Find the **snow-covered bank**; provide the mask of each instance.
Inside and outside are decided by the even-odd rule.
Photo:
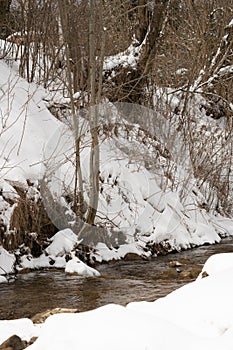
[[[24,319],[8,320],[0,320],[0,344],[1,344],[7,339],[13,335],[17,335],[18,336],[23,340],[24,340],[28,342],[32,337],[37,336],[40,334],[40,327],[33,324],[34,323],[30,320],[25,318]]]
[[[168,129],[168,121],[161,112],[155,116],[158,124],[152,132],[147,124],[139,125],[147,116],[145,109],[132,109],[134,122],[126,118],[125,109],[107,102],[99,106],[100,116],[100,193],[95,224],[90,227],[90,234],[86,243],[89,247],[90,260],[99,262],[123,258],[129,253],[147,257],[194,247],[207,243],[212,244],[220,241],[222,237],[233,235],[232,219],[223,217],[216,209],[215,197],[212,200],[212,207],[208,206],[207,197],[211,197],[208,188],[202,192],[193,173],[187,165],[186,152],[182,153],[176,122],[172,128]],[[74,192],[74,146],[73,133],[67,125],[69,118],[58,120],[48,111],[48,105],[51,94],[35,84],[29,84],[18,75],[16,63],[7,64],[1,60],[0,65],[0,114],[1,118],[0,131],[0,244],[5,250],[0,251],[0,276],[25,268],[33,268],[52,267],[63,268],[68,272],[89,273],[95,276],[99,273],[84,268],[77,258],[81,258],[78,235],[82,224],[73,211],[72,197]],[[86,119],[80,115],[80,122],[83,128],[81,157],[85,206],[89,204],[89,163],[90,137]],[[207,130],[210,134],[213,121],[204,120],[205,114],[198,109],[199,100],[195,100],[195,107],[192,111],[196,118],[199,129],[209,122]],[[45,203],[46,194],[41,192],[43,183],[51,203]],[[59,251],[55,251],[55,242],[60,239]],[[177,95],[171,103],[181,103]],[[184,157],[183,165],[177,161],[179,152],[179,158]],[[169,150],[167,140],[169,135],[172,140]],[[9,262],[6,269],[1,256]],[[221,128],[218,128],[218,139],[221,139]],[[162,98],[158,92],[155,98]],[[6,250],[11,254],[12,260],[8,256]],[[69,233],[67,238],[64,230]],[[172,111],[176,105],[171,105]],[[164,109],[165,101],[161,105]]]
[[[82,313],[65,313],[50,316],[41,326],[34,326],[31,321],[26,319],[9,321],[0,321],[0,343],[15,334],[28,341],[33,335],[39,338],[28,348],[34,350],[45,348],[53,350],[76,349],[116,350],[123,349],[131,350],[153,349],[167,350],[172,348],[176,350],[196,349],[207,350],[232,350],[233,336],[233,272],[232,265],[233,253],[212,255],[202,269],[212,271],[210,276],[188,284],[165,297],[153,302],[140,302],[130,303],[125,307],[112,304],[90,311]]]
[[[81,276],[90,277],[97,277],[101,275],[98,271],[82,262],[79,258],[77,258],[72,250],[77,242],[77,237],[69,228],[64,230],[60,231],[51,238],[50,243],[43,253],[38,258],[34,258],[31,254],[22,255],[20,262],[17,266],[14,254],[9,254],[5,249],[0,246],[0,269],[2,270],[0,273],[0,282],[7,282],[7,280],[3,275],[8,275],[12,274],[17,271],[20,271],[24,269],[31,270],[55,267],[53,268],[65,269],[65,273],[76,274]]]

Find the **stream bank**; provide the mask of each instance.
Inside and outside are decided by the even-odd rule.
[[[102,277],[96,278],[90,278],[69,275],[59,270],[47,270],[31,272],[27,274],[19,274],[16,280],[7,284],[0,284],[0,319],[12,319],[26,317],[32,317],[36,314],[52,308],[73,308],[80,312],[96,308],[111,303],[125,305],[130,302],[143,300],[150,301],[155,300],[166,295],[174,290],[195,279],[197,275],[201,270],[205,261],[210,256],[217,253],[228,252],[233,252],[233,238],[227,238],[222,240],[219,244],[200,247],[178,253],[169,254],[165,256],[159,256],[148,261],[144,260],[130,260],[126,261],[122,260],[114,263],[103,264],[98,267]],[[173,262],[178,262],[182,265],[178,266]]]

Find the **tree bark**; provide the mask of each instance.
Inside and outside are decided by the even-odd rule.
[[[167,19],[167,11],[171,0],[155,0],[154,3],[153,9],[149,9],[149,5],[147,0],[139,0],[136,7],[137,11],[137,18],[138,28],[136,34],[136,38],[139,42],[139,45],[143,45],[136,68],[132,69],[130,66],[122,68],[123,67],[118,67],[119,71],[111,81],[113,88],[108,95],[109,99],[113,102],[119,101],[124,102],[143,104],[145,98],[144,89],[150,79],[156,54],[160,43],[160,39],[163,33],[164,25]],[[114,68],[115,72],[117,70],[115,66]]]
[[[68,35],[69,35],[68,25],[67,18],[67,13],[66,2],[63,0],[59,0],[59,9],[62,31],[65,46],[65,50],[67,65],[67,70],[68,90],[70,98],[72,119],[73,121],[73,127],[75,147],[75,178],[74,189],[73,208],[75,213],[80,217],[82,217],[84,213],[84,208],[83,181],[82,174],[80,152],[80,138],[79,121],[78,116],[76,112],[76,109],[73,94],[74,96],[74,88],[72,76],[71,62],[70,61],[71,57],[68,43],[69,41]]]
[[[90,185],[90,193],[89,206],[86,221],[86,223],[93,225],[95,218],[97,210],[99,197],[99,151],[98,128],[98,105],[96,105],[96,69],[95,46],[95,30],[94,26],[95,22],[95,0],[90,0],[89,36],[89,60],[90,70],[89,68],[90,76],[90,129],[92,141],[91,145],[90,158],[90,168],[89,166],[90,175],[89,179]]]
[[[0,37],[1,37],[5,38],[10,32],[9,17],[10,11],[10,7],[12,0],[0,0]]]

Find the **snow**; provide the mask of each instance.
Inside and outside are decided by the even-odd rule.
[[[25,183],[25,179],[37,180],[41,170],[41,165],[40,160],[42,159],[44,147],[51,134],[51,131],[59,126],[59,122],[49,113],[43,100],[46,95],[45,90],[34,84],[29,84],[18,75],[15,67],[10,67],[2,61],[0,61],[0,84],[1,88],[0,93],[0,113],[1,117],[0,140],[0,160],[1,178],[8,179],[12,181],[18,181]]]
[[[56,233],[50,240],[52,243],[46,248],[44,253],[40,257],[36,258],[26,255],[22,256],[19,270],[23,268],[35,269],[55,267],[64,269],[66,273],[75,273],[81,276],[88,277],[99,277],[100,273],[95,269],[90,267],[86,264],[81,261],[76,257],[72,251],[75,245],[78,244],[77,235],[73,233],[72,229],[65,229]],[[67,256],[69,256],[69,261],[67,261]]]
[[[34,325],[32,321],[28,319],[24,318],[26,319],[6,320],[0,320],[0,344],[1,344],[7,339],[13,335],[17,335],[18,336],[23,340],[29,341],[32,337],[40,335],[39,334],[40,329],[38,326]]]
[[[126,255],[131,253],[134,254],[148,258],[150,257],[150,252],[145,252],[141,246],[134,243],[135,242],[125,244],[121,244],[119,248],[110,247],[105,244],[101,242],[99,242],[96,247],[98,254],[95,255],[95,260],[101,262],[101,261],[105,261],[107,262],[113,260],[119,260],[120,258],[124,258]]]
[[[136,158],[141,147],[141,157],[149,157],[150,153],[137,139],[140,129],[136,124],[127,141],[123,128],[118,127],[118,137],[104,138],[100,146],[101,167],[100,168],[101,188],[98,206],[97,224],[108,224],[110,228],[109,240],[113,247],[118,247],[110,250],[99,237],[100,244],[97,244],[97,253],[95,257],[98,261],[120,258],[133,251],[143,255],[143,247],[149,242],[162,242],[166,240],[171,249],[179,250],[206,243],[215,243],[220,241],[222,235],[232,234],[232,220],[224,221],[222,227],[220,218],[198,207],[200,202],[206,202],[192,177],[187,181],[189,176],[179,164],[173,167],[177,169],[177,174],[174,174],[174,179],[177,189],[172,191],[164,178],[163,169],[170,161],[163,157],[159,157],[159,163],[156,174],[148,169],[134,157],[133,150],[136,149]],[[62,197],[64,193],[64,184],[72,194],[73,189],[71,182],[73,171],[72,163],[64,159],[72,159],[71,149],[71,138],[64,128],[59,128],[51,138],[46,149],[46,158],[50,159],[53,154],[52,161],[48,166],[48,173],[52,173],[51,169],[55,169],[48,186],[56,201],[62,202]],[[85,194],[86,202],[89,198],[85,193],[89,191],[88,182],[89,175],[88,162],[88,147],[82,150],[82,164]],[[180,194],[184,190],[182,183],[186,181],[185,194],[182,202]],[[119,247],[118,236],[123,232],[124,240]],[[65,215],[61,221],[63,226],[67,220]],[[89,142],[88,137],[84,135],[86,146]],[[53,203],[52,205],[53,214],[56,218],[59,214],[53,211]],[[60,168],[56,165],[60,163]]]
[[[14,270],[15,258],[14,254],[11,254],[6,251],[1,245],[0,248],[0,275],[8,274],[13,273],[14,273]],[[4,281],[3,279],[0,280]]]
[[[220,273],[225,270],[232,269],[233,269],[233,253],[222,253],[220,254],[215,254],[210,257],[206,262],[203,267],[199,277],[200,278],[204,272],[208,274],[208,276],[211,276],[216,275]]]
[[[0,283],[6,283],[7,281],[7,280],[4,276],[0,275]]]
[[[210,277],[199,279],[180,288],[164,297],[152,302],[136,302],[130,303],[125,307],[114,304],[110,304],[87,312],[77,313],[65,313],[52,315],[42,324],[38,327],[34,326],[31,321],[26,319],[7,321],[0,321],[0,343],[7,339],[10,335],[16,334],[28,341],[32,336],[38,336],[37,340],[30,346],[29,350],[49,349],[54,350],[74,349],[97,350],[117,350],[121,349],[136,350],[146,349],[153,350],[159,349],[164,350],[184,350],[188,349],[195,350],[228,350],[232,349],[233,337],[233,262],[233,253],[212,255],[207,261],[204,268],[210,272]]]
[[[229,236],[233,235],[233,221],[231,219],[224,217],[220,216],[215,217],[217,216],[214,217],[214,224],[218,230],[222,231],[223,234],[224,232]]]
[[[233,26],[233,17],[227,26],[227,28],[229,28]]]
[[[26,269],[30,269],[32,270],[46,268],[50,268],[52,267],[60,269],[64,269],[66,273],[75,274],[86,277],[99,277],[100,273],[95,269],[90,267],[84,263],[76,257],[71,253],[70,259],[67,263],[65,252],[63,256],[53,256],[55,255],[47,256],[44,254],[37,258],[33,258],[32,256],[22,256],[20,266],[17,270]]]
[[[226,253],[211,256],[204,266],[202,272],[206,272],[209,276],[189,284],[163,298],[153,302],[144,302],[130,303],[125,307],[112,304],[85,313],[52,315],[41,327],[37,327],[28,319],[0,321],[0,343],[15,333],[27,342],[33,336],[39,336],[38,340],[31,346],[32,350],[47,348],[56,350],[70,348],[106,350],[125,349],[142,350],[165,349],[232,349],[233,337],[232,295],[233,291],[233,254]],[[121,129],[119,138],[107,138],[101,142],[101,165],[102,191],[97,212],[105,219],[109,219],[115,229],[111,231],[112,247],[100,241],[96,246],[96,261],[123,258],[127,253],[146,254],[143,249],[148,242],[157,243],[164,242],[173,249],[185,249],[195,245],[219,242],[222,235],[233,235],[233,225],[232,220],[211,214],[202,209],[197,209],[203,198],[200,192],[195,189],[195,181],[191,178],[187,186],[185,200],[181,200],[179,184],[172,192],[169,185],[164,185],[164,175],[161,169],[166,169],[166,158],[159,156],[158,161],[160,169],[153,172],[134,160],[133,149],[143,149],[136,137],[139,130],[136,124],[128,139]],[[11,67],[1,60],[0,65],[0,112],[1,116],[0,143],[0,167],[1,171],[0,186],[0,199],[1,219],[8,228],[14,206],[9,203],[17,201],[18,195],[11,182],[16,181],[26,186],[26,180],[37,181],[43,176],[43,167],[41,161],[45,162],[54,151],[53,144],[56,149],[56,161],[71,159],[70,164],[63,163],[58,172],[60,177],[52,183],[53,194],[57,196],[56,200],[64,201],[59,186],[59,180],[72,191],[72,155],[69,151],[72,147],[71,131],[50,114],[43,100],[47,92],[35,84],[29,84],[17,75],[17,63],[11,62]],[[75,255],[75,247],[79,244],[77,236],[69,227],[58,232],[50,239],[49,244],[40,257],[34,258],[29,254],[21,258],[21,267],[34,269],[51,266],[64,269],[66,273],[74,273],[86,277],[99,277],[100,273],[82,262]],[[117,74],[118,66],[135,68],[142,47],[133,43],[125,52],[106,58],[104,64],[104,72],[109,71],[112,75]],[[14,272],[15,256],[0,246],[0,283],[7,282],[7,278],[3,276]],[[163,137],[162,142],[170,141],[165,121],[161,120],[156,136]],[[89,174],[87,166],[87,147],[82,153],[84,184],[88,192],[87,181]],[[177,165],[180,178],[173,173],[175,185],[187,177],[185,170]],[[224,75],[232,72],[232,64],[221,69],[217,74]],[[119,232],[117,228],[124,233],[125,241],[118,244]],[[173,104],[179,105],[180,99],[173,95]],[[180,69],[175,73],[183,74],[186,70]],[[79,99],[79,91],[73,96]],[[27,194],[34,196],[33,190]],[[154,151],[149,149],[147,155]],[[198,195],[192,193],[193,188]],[[232,26],[232,20],[228,26]]]
[[[146,249],[147,245],[161,243],[166,245],[168,251],[186,249],[202,244],[219,242],[222,236],[233,235],[233,221],[217,215],[213,212],[200,208],[200,203],[205,203],[205,197],[199,188],[190,168],[188,157],[180,140],[176,121],[172,127],[163,115],[169,106],[173,111],[178,106],[182,109],[181,97],[170,89],[157,89],[154,100],[163,113],[156,113],[156,123],[150,126],[145,116],[151,116],[151,110],[133,108],[128,111],[128,104],[122,109],[106,100],[99,108],[100,116],[100,166],[101,190],[95,224],[96,231],[101,226],[107,227],[107,239],[97,236],[100,242],[90,243],[95,259],[100,262],[123,258],[129,252],[149,257],[152,253]],[[49,217],[60,231],[52,238],[40,257],[34,258],[29,253],[21,258],[18,269],[29,268],[56,267],[79,273],[81,264],[74,259],[79,242],[77,237],[80,221],[72,211],[72,205],[65,200],[74,193],[74,139],[70,126],[56,119],[47,108],[51,95],[41,87],[33,83],[29,84],[19,76],[17,63],[12,62],[8,64],[0,60],[0,113],[1,117],[0,140],[0,219],[6,229],[5,235],[10,234],[11,217],[19,198],[15,184],[27,191],[27,198],[44,199],[43,194],[39,189],[42,178],[51,192],[52,204],[45,207]],[[82,132],[81,162],[83,174],[84,198],[87,204],[89,200],[89,165],[90,135],[85,118],[80,117]],[[139,47],[134,41],[125,52],[105,59],[104,70],[111,70],[118,65],[134,67],[144,43]],[[203,124],[203,116],[199,107],[205,101],[195,95],[190,109],[197,120],[195,127],[198,134]],[[206,133],[203,137],[203,142],[209,138],[207,131],[216,135],[216,151],[221,145],[221,130],[216,133],[212,123],[205,120]],[[5,267],[3,261],[0,266],[8,273],[12,272],[13,260],[9,260]],[[168,145],[172,151],[171,158],[164,156],[162,152]],[[66,215],[56,211],[56,203],[65,207]],[[148,139],[147,130],[155,137],[154,143]],[[110,127],[117,127],[117,135],[108,131]],[[36,184],[33,188],[27,185],[28,180]],[[71,259],[70,263],[66,261],[66,255]],[[152,166],[146,166],[147,159]],[[206,198],[210,194],[206,190]],[[74,97],[79,97],[79,91]],[[0,274],[6,273],[0,269]],[[87,266],[84,271],[88,274]],[[29,236],[35,232],[28,232]]]
[[[76,257],[72,257],[74,258],[66,263],[65,272],[68,273],[75,273],[82,276],[87,277],[99,277],[100,275],[100,273],[95,269],[88,266],[81,261]]]
[[[198,278],[198,280],[183,287],[170,294],[166,297],[151,303],[146,302],[134,303],[129,304],[128,308],[154,315],[155,313],[162,315],[164,320],[168,320],[189,331],[196,334],[200,337],[210,339],[206,348],[209,349],[229,349],[224,346],[226,338],[231,334],[231,342],[233,339],[233,317],[232,313],[233,303],[232,297],[233,289],[233,253],[226,253],[224,254],[217,254],[210,257],[205,264],[203,271],[209,272],[210,276],[203,279]],[[215,340],[218,344],[215,348]],[[200,345],[201,346],[204,350],[204,345]]]
[[[228,74],[232,74],[233,72],[233,65],[230,65],[226,66],[220,69],[218,74],[221,76],[224,75]]]
[[[61,350],[67,348],[76,349],[74,348],[85,349],[107,350],[132,349],[136,350],[145,349],[155,349],[163,345],[163,349],[167,349],[166,344],[171,343],[168,339],[164,337],[164,327],[170,333],[173,338],[173,349],[177,345],[181,336],[187,339],[187,333],[182,335],[182,330],[171,324],[163,322],[161,319],[132,311],[118,305],[107,305],[96,310],[75,315],[56,315],[50,318],[45,322],[45,326],[42,330],[41,336],[35,344],[31,346],[31,349],[36,349],[43,348],[49,345],[51,350],[56,349]],[[67,326],[67,332],[65,333],[63,328],[64,322]]]
[[[73,233],[73,231],[69,229],[64,229],[55,234],[51,239],[52,242],[46,249],[47,254],[53,257],[62,256],[67,253],[69,253],[77,242],[77,235]]]
[[[130,67],[135,68],[138,60],[139,58],[139,54],[142,49],[143,44],[144,46],[144,42],[139,46],[135,46],[138,44],[135,38],[133,38],[133,43],[123,52],[121,52],[115,55],[106,57],[104,61],[103,70],[106,71],[112,71],[112,74],[114,74],[113,68],[119,69],[120,66],[124,67]]]
[[[183,75],[187,73],[188,71],[189,70],[185,68],[181,68],[177,70],[176,73],[178,75]]]
[[[222,236],[233,235],[233,221],[202,208],[200,204],[205,203],[205,198],[189,168],[190,163],[179,139],[176,121],[172,127],[162,115],[168,110],[168,116],[177,106],[182,110],[182,101],[179,95],[165,89],[155,93],[154,100],[163,113],[156,113],[156,124],[151,131],[142,113],[131,129],[124,128],[130,125],[124,117],[118,118],[118,108],[106,101],[108,113],[106,120],[118,127],[118,136],[101,135],[100,150],[101,166],[100,173],[102,190],[98,207],[97,226],[107,222],[109,230],[108,244],[100,240],[96,245],[94,255],[97,261],[119,259],[129,252],[150,257],[150,251],[143,250],[147,244],[163,243],[171,250],[180,250],[207,243],[219,242]],[[0,321],[0,344],[10,336],[15,334],[28,341],[34,336],[39,336],[38,340],[29,347],[33,350],[48,349],[61,350],[69,348],[105,350],[131,349],[136,350],[174,349],[223,350],[232,349],[233,339],[233,253],[215,254],[207,260],[197,280],[156,301],[131,303],[125,307],[112,304],[87,312],[75,314],[62,314],[50,316],[39,328],[28,319]],[[64,192],[73,193],[73,141],[71,129],[53,117],[47,108],[50,97],[44,89],[34,83],[29,84],[18,75],[18,63],[11,60],[9,51],[6,62],[0,60],[0,171],[0,226],[6,229],[5,235],[12,234],[9,229],[11,216],[19,198],[14,183],[27,189],[27,181],[38,183],[43,177],[51,160],[54,168],[53,178],[46,179],[51,185],[50,189],[54,201],[66,205]],[[17,268],[39,269],[45,267],[63,268],[66,273],[74,273],[86,277],[99,277],[100,273],[82,262],[75,254],[79,241],[69,221],[66,229],[62,229],[51,238],[47,247],[39,257],[33,258],[30,253],[23,255]],[[215,150],[207,156],[218,155],[218,151],[222,145],[221,131],[212,128],[215,123],[206,117],[204,124],[200,107],[205,100],[195,94],[187,108],[195,119],[194,128],[200,133],[203,125],[206,130],[202,136],[202,151],[206,140],[214,135]],[[140,45],[134,40],[125,52],[104,58],[104,72],[113,76],[118,72],[119,67],[135,69],[144,43]],[[7,275],[15,272],[16,258],[0,245],[0,283],[7,283]],[[150,143],[142,145],[143,133],[139,124],[156,136],[157,147],[169,145],[173,153],[171,160],[159,153],[157,159],[150,156],[155,150]],[[86,203],[88,201],[88,157],[90,138],[86,129],[82,136],[84,143],[81,156]],[[218,75],[222,76],[233,72],[233,66],[229,65],[222,68],[206,82],[201,84],[205,71],[201,70],[198,78],[190,89],[191,92],[205,84],[211,84]],[[39,189],[29,188],[27,194],[37,201],[40,197]],[[1,50],[8,47],[14,50],[16,46],[0,41]],[[221,50],[220,46],[210,66],[214,67]],[[153,160],[152,169],[148,168],[143,160]],[[176,70],[176,75],[182,75],[187,71],[183,68]],[[63,228],[67,218],[60,217]],[[63,97],[62,102],[69,103],[69,98]],[[36,238],[36,232],[28,232],[32,237]],[[214,156],[213,161],[218,166],[218,158]],[[226,28],[233,27],[232,19]],[[202,279],[203,271],[209,276]],[[73,98],[79,99],[80,91]],[[110,126],[103,122],[100,126]],[[106,118],[103,111],[102,121]],[[168,169],[170,177],[165,175]],[[67,212],[72,212],[68,205]],[[210,194],[207,189],[206,198]]]

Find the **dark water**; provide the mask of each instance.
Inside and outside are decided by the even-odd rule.
[[[35,272],[24,275],[18,275],[17,281],[7,284],[0,284],[0,319],[8,319],[26,317],[30,317],[40,312],[57,307],[68,308],[75,308],[81,311],[85,311],[110,303],[116,303],[124,305],[132,301],[137,301],[144,300],[151,301],[163,296],[194,279],[195,278],[191,276],[186,277],[181,273],[176,272],[175,268],[169,266],[169,261],[178,260],[183,264],[180,268],[183,272],[195,270],[195,274],[201,271],[203,264],[210,255],[222,252],[233,252],[233,239],[225,239],[220,244],[209,246],[205,246],[184,252],[156,258],[149,261],[138,260],[130,261],[123,261],[99,266],[98,269],[103,276],[99,278],[85,278],[74,276],[68,276],[62,271],[43,271]]]

